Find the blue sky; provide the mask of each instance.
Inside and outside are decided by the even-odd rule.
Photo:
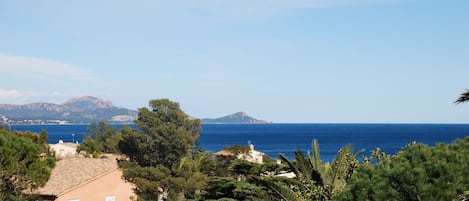
[[[179,103],[186,113],[201,118],[222,116],[243,110],[256,118],[289,123],[376,123],[380,122],[389,123],[469,123],[469,104],[456,105],[452,103],[469,85],[469,1],[465,0],[276,0],[143,0],[55,1],[0,0],[0,103],[21,104],[35,102],[48,102],[61,103],[70,98],[89,95],[113,101],[115,105],[134,109],[147,106],[149,99],[168,98]]]

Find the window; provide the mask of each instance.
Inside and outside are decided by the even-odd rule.
[[[116,197],[113,195],[109,195],[111,196],[106,196],[106,197],[105,201],[116,201]]]

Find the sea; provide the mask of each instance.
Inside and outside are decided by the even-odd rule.
[[[278,159],[278,154],[282,153],[290,159],[294,159],[294,151],[299,150],[306,153],[312,149],[312,140],[317,139],[319,143],[321,157],[323,161],[332,161],[340,148],[347,144],[352,144],[355,150],[365,149],[365,151],[360,157],[368,156],[372,150],[379,147],[383,151],[390,154],[395,154],[402,148],[408,144],[413,142],[422,143],[432,146],[438,143],[450,143],[469,135],[469,124],[333,124],[335,123],[325,124],[319,124],[202,124],[203,129],[200,134],[200,144],[203,149],[207,151],[216,152],[228,146],[253,144],[256,150],[263,152],[274,159]],[[30,131],[39,133],[43,129],[47,131],[49,135],[49,143],[56,143],[60,140],[67,142],[82,142],[83,136],[87,134],[87,130],[90,125],[11,125],[12,130]],[[118,130],[123,125],[115,125]],[[132,128],[136,125],[130,125]]]

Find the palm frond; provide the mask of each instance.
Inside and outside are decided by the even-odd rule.
[[[279,154],[279,157],[282,162],[287,164],[288,167],[293,173],[298,174],[298,170],[296,168],[294,162],[289,160],[284,154]]]
[[[320,155],[320,150],[319,145],[317,139],[313,139],[312,143],[313,157],[314,168],[319,169],[322,165],[322,163]]]
[[[317,139],[313,139],[312,143],[312,147],[313,155],[311,161],[312,159],[312,169],[314,169],[316,174],[317,175],[311,175],[317,179],[314,180],[318,183],[317,184],[322,186],[323,185],[326,183],[326,176],[329,170],[329,168],[322,164],[322,161],[320,155],[320,148]]]
[[[469,89],[465,89],[467,90],[460,95],[460,96],[454,103],[458,104],[460,103],[464,103],[468,101],[469,101]]]
[[[339,150],[337,155],[331,166],[331,174],[328,175],[330,180],[329,179],[329,184],[333,189],[337,188],[341,188],[342,184],[345,179],[349,169],[349,160],[348,160],[352,152],[352,149],[350,145],[346,145],[346,146]]]
[[[258,177],[254,177],[253,179],[258,183],[262,184],[262,186],[266,187],[272,191],[274,193],[276,197],[280,198],[280,200],[289,201],[302,201],[305,199],[300,198],[298,194],[292,191],[289,185],[287,185],[284,183],[276,182],[270,179]]]
[[[294,173],[298,175],[298,176],[303,177],[308,180],[311,180],[312,170],[311,163],[309,159],[309,158],[304,156],[303,152],[298,150],[299,151],[295,151],[296,166],[295,167],[297,170],[298,171]]]
[[[344,189],[346,184],[346,180],[350,177],[357,162],[356,158],[365,151],[363,150],[354,153],[352,145],[347,145],[341,148],[332,162],[323,164],[320,157],[320,151],[318,141],[313,138],[312,145],[312,152],[307,154],[307,156],[301,151],[294,151],[295,161],[289,160],[282,154],[278,157],[289,166],[288,167],[296,176],[295,180],[298,182],[293,185],[286,185],[279,182],[267,183],[267,182],[263,184],[277,194],[282,195],[282,200],[295,200],[292,196],[296,196],[296,198],[310,200],[330,200],[334,195],[336,193]]]
[[[357,157],[365,152],[365,149],[362,149],[356,152],[352,155],[352,158],[356,158],[354,159],[359,158]]]

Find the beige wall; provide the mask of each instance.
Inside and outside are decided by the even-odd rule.
[[[63,143],[59,143],[59,144],[50,145],[50,148],[55,151],[55,153],[56,157],[60,158],[67,157],[75,156],[76,154],[76,148],[65,145]]]
[[[60,194],[56,200],[57,201],[68,201],[72,200],[87,201],[106,201],[106,196],[114,195],[117,201],[131,201],[130,197],[134,195],[133,190],[133,186],[130,182],[126,182],[121,178],[122,174],[122,171],[118,169],[115,169],[102,176],[83,185],[80,185],[73,188]]]

